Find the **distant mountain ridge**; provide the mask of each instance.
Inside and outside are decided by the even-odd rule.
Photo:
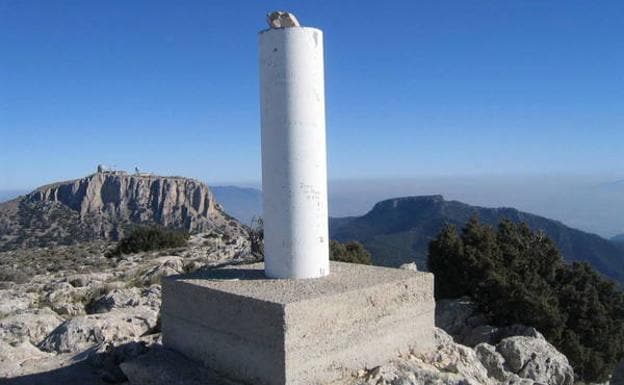
[[[332,238],[340,241],[359,240],[371,252],[375,264],[390,266],[397,266],[403,263],[416,261],[419,268],[425,268],[429,242],[436,236],[445,224],[453,224],[461,229],[473,214],[477,214],[481,222],[496,226],[504,218],[517,222],[526,222],[533,230],[542,230],[555,241],[565,259],[571,261],[587,261],[605,275],[624,283],[624,251],[612,242],[593,234],[583,232],[569,227],[560,222],[510,208],[489,208],[473,206],[457,201],[447,201],[440,195],[389,199],[379,202],[364,216],[349,218],[330,218],[330,234]]]
[[[624,244],[624,234],[620,234],[616,235],[609,239],[613,242],[620,243]]]
[[[119,239],[131,224],[154,224],[181,229],[190,232],[201,232],[217,227],[224,227],[230,224],[240,226],[237,222],[223,211],[216,201],[208,186],[196,180],[182,177],[165,177],[148,174],[129,174],[118,171],[98,172],[79,179],[42,186],[26,195],[0,205],[0,251],[18,247],[41,246],[65,244],[94,239]]]
[[[611,237],[610,240],[613,244],[624,252],[624,234],[618,234],[618,235]]]

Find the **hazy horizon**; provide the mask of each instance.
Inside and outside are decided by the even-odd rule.
[[[457,200],[468,204],[489,207],[509,207],[560,221],[569,226],[600,235],[607,238],[624,233],[624,216],[620,215],[624,210],[624,179],[608,176],[512,175],[485,176],[424,176],[408,178],[370,178],[334,180],[329,180],[329,205],[330,215],[338,217],[362,215],[371,209],[373,205],[379,201],[403,196],[426,195],[442,195],[448,200]],[[213,183],[206,181],[209,186],[225,186],[248,187],[260,189],[260,182],[245,182]],[[38,186],[29,188],[17,189],[0,189],[0,202],[7,197],[30,191]]]

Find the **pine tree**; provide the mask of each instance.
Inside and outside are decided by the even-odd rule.
[[[454,226],[446,226],[430,244],[428,262],[429,268],[435,275],[435,298],[455,298],[463,296],[471,296],[493,323],[502,326],[520,323],[537,328],[570,359],[580,379],[590,381],[604,381],[624,354],[624,293],[614,284],[601,276],[585,263],[566,264],[552,241],[541,232],[534,232],[525,224],[515,224],[510,221],[502,221],[496,230],[488,226],[480,224],[478,218],[472,217],[459,235]]]

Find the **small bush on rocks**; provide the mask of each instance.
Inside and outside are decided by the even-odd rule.
[[[371,265],[372,261],[370,253],[366,250],[362,244],[356,241],[351,241],[344,244],[331,239],[329,247],[330,260],[343,262],[364,264]],[[260,260],[264,260],[264,249],[263,240],[264,236],[263,221],[261,217],[259,218],[253,218],[251,226],[248,229],[248,235],[251,245],[251,250],[254,256]]]
[[[362,244],[356,241],[351,241],[344,244],[334,240],[330,240],[330,260],[344,262],[371,265],[372,261],[370,253],[366,250]]]
[[[177,248],[186,246],[187,242],[189,238],[189,234],[185,232],[159,227],[152,226],[148,227],[139,227],[133,230],[128,236],[121,239],[118,243],[116,247],[111,253],[112,256],[118,256],[122,254],[130,254],[139,252],[165,249],[170,248]]]

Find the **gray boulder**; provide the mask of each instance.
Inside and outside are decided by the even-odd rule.
[[[116,344],[138,340],[142,336],[147,334],[156,328],[159,313],[150,307],[141,306],[122,310],[115,310],[107,313],[79,316],[65,322],[58,327],[43,340],[39,346],[44,351],[61,353],[70,352],[74,353],[81,352],[101,343],[106,342],[112,342]]]
[[[75,287],[68,282],[61,281],[63,282],[54,282],[46,285],[43,290],[42,298],[42,302],[48,306],[58,314],[71,317],[84,314],[84,306],[80,301],[80,299],[84,298],[89,290],[87,287]]]
[[[492,377],[501,382],[505,382],[511,379],[512,374],[506,370],[504,364],[505,360],[501,354],[497,352],[495,347],[486,343],[481,343],[475,347],[475,352],[477,357],[486,369],[490,377]]]
[[[172,275],[180,274],[184,272],[184,259],[178,256],[162,256],[154,259],[150,261],[150,265],[146,269],[139,273],[138,280],[144,285],[160,284],[160,278]]]
[[[34,293],[24,292],[20,290],[12,289],[8,289],[6,290],[0,290],[0,317],[12,314],[19,310],[27,309],[33,306],[37,300],[37,295]]]
[[[412,263],[407,263],[400,265],[400,269],[408,270],[417,272],[418,270],[416,262],[410,262]]]
[[[535,338],[545,340],[544,336],[538,331],[534,328],[523,325],[518,324],[514,324],[509,326],[498,328],[496,336],[497,343],[504,339],[504,338],[516,336],[522,336]]]
[[[487,317],[479,311],[478,306],[469,297],[463,297],[458,299],[450,299],[438,301],[436,305],[436,326],[443,329],[453,337],[456,342],[472,347],[474,347],[481,343],[487,343],[491,345],[495,345],[505,338],[513,336],[524,336],[545,339],[535,328],[517,324],[501,327],[489,325],[487,321]]]
[[[536,382],[551,385],[572,385],[574,382],[574,372],[566,357],[562,354],[553,346],[545,340],[539,338],[520,336],[506,338],[497,345],[496,350],[504,359],[506,368],[520,377],[530,379]]]
[[[280,28],[299,27],[300,25],[297,19],[294,14],[288,12],[280,11],[276,11],[267,15],[267,22],[271,28]]]
[[[0,340],[0,379],[13,377],[20,374],[22,370],[22,362],[41,360],[51,356],[51,354],[43,352],[38,349],[28,341],[23,341],[15,344],[11,344],[5,341]]]
[[[147,288],[121,288],[115,289],[97,299],[87,306],[87,312],[91,314],[96,313],[104,313],[116,309],[120,309],[141,306],[146,306],[158,310],[161,302],[161,290],[160,285],[153,285]]]
[[[428,352],[415,354],[395,360],[387,364],[375,368],[361,375],[357,383],[361,385],[406,385],[411,384],[440,385],[492,385],[497,384],[496,380],[489,377],[486,369],[481,363],[474,350],[462,345],[456,344],[451,337],[442,330],[436,328],[435,335],[436,348]]]
[[[0,320],[0,340],[7,343],[14,345],[27,341],[35,345],[39,343],[64,321],[59,315],[48,308],[45,307],[40,309],[34,309],[20,310]]]

